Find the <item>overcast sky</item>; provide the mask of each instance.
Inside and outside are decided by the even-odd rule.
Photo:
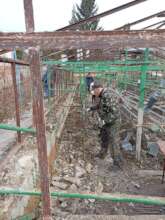
[[[67,25],[71,17],[73,4],[82,2],[80,0],[33,0],[35,21],[35,31],[52,31]],[[160,11],[165,10],[165,0],[147,0],[147,1],[138,5],[106,17],[100,20],[100,25],[106,30],[111,30],[125,24],[139,19]],[[24,18],[23,4],[23,0],[0,0],[0,31],[25,31]],[[133,0],[96,0],[97,4],[99,8],[99,13],[113,8],[125,3],[132,1]],[[133,26],[133,29],[141,28],[164,19],[165,21],[165,18],[156,18],[154,19],[150,19],[149,21],[138,24],[140,25]]]

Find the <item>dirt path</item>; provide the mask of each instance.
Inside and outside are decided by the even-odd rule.
[[[118,171],[112,170],[112,160],[109,154],[107,156],[104,160],[98,159],[95,156],[100,149],[100,145],[98,137],[98,131],[94,129],[87,119],[86,123],[82,119],[82,113],[80,108],[72,108],[66,122],[64,132],[62,137],[57,160],[55,162],[55,175],[53,178],[51,186],[51,191],[56,191],[66,190],[70,192],[83,192],[81,191],[99,193],[103,192],[110,193],[116,192],[141,195],[160,196],[165,196],[165,186],[161,184],[161,177],[156,176],[156,177],[147,176],[142,178],[136,174],[137,170],[142,169],[160,170],[160,165],[157,159],[153,158],[147,156],[145,150],[142,155],[142,162],[140,165],[135,163],[135,158],[129,155],[124,155],[124,162],[123,169]],[[165,210],[164,207],[158,206],[148,206],[130,203],[128,204],[122,204],[102,201],[71,199],[53,199],[52,206],[53,214],[56,218],[54,219],[65,219],[69,214],[86,215],[143,215],[152,214],[161,215],[165,214]],[[78,100],[75,100],[75,104],[79,105]]]

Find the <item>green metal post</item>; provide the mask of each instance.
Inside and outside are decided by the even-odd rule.
[[[145,64],[141,67],[141,71],[140,86],[140,97],[139,106],[140,108],[144,108],[144,104],[145,90],[145,86],[146,82],[147,74],[148,65],[146,64]],[[148,60],[149,50],[147,49],[146,48],[145,53],[144,61],[147,61]]]
[[[124,76],[124,88],[126,91],[127,87],[127,79],[128,81],[127,76],[127,72],[125,69]],[[128,51],[126,48],[125,53],[125,66],[127,67]]]

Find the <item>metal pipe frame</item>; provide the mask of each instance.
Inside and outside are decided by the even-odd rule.
[[[14,131],[20,132],[31,133],[35,134],[36,132],[36,130],[32,128],[28,128],[18,127],[11,125],[4,124],[0,123],[0,129]]]
[[[11,66],[11,72],[13,84],[14,90],[15,107],[16,117],[16,123],[17,127],[20,127],[20,110],[19,99],[19,95],[17,87],[16,76],[16,67],[15,63],[12,63]],[[21,135],[20,131],[17,131],[18,142],[21,143]]]
[[[38,158],[40,174],[40,186],[42,193],[41,197],[42,203],[42,208],[43,220],[51,220],[51,207],[50,202],[49,181],[49,173],[47,152],[46,131],[45,127],[44,110],[43,102],[42,83],[40,71],[40,51],[38,48],[32,47],[29,50],[29,55],[30,65],[32,84],[33,106],[33,123],[35,124],[36,128],[36,133],[38,152]],[[35,28],[34,26],[34,22],[33,9],[32,0],[24,0],[24,11],[25,17],[26,31],[27,33],[34,32]]]
[[[21,60],[17,60],[9,58],[1,57],[0,58],[0,63],[4,63],[15,64],[25,66],[29,66],[29,63],[25,62]]]
[[[116,202],[125,203],[131,203],[129,202],[135,203],[149,205],[156,205],[161,206],[165,205],[165,198],[163,197],[156,197],[137,195],[119,194],[111,193],[113,194],[103,193],[99,194],[89,193],[76,193],[58,192],[52,192],[51,195],[51,197],[64,198],[71,198],[90,199],[94,199],[99,200]],[[6,195],[25,196],[42,196],[42,193],[40,192],[18,191],[20,190],[10,190],[0,189],[0,195]]]
[[[157,17],[162,14],[165,13],[164,9],[163,11],[161,11],[157,13],[151,15],[143,18],[139,20],[137,20],[133,22],[126,24],[120,27],[115,29],[116,30],[120,30],[128,26],[131,27],[132,26],[140,23],[148,20],[152,18]]]
[[[52,49],[56,50],[77,49],[81,48],[84,49],[105,49],[109,47],[121,48],[128,47],[163,47],[165,44],[165,30],[135,31],[118,31],[100,32],[92,31],[59,32],[61,31],[56,32],[34,33],[34,21],[32,0],[24,0],[25,20],[27,33],[0,33],[0,49],[14,49],[16,48],[29,49],[30,57],[30,66],[32,79],[33,99],[34,109],[33,114],[35,119],[38,153],[38,158],[40,170],[41,192],[39,195],[42,199],[43,207],[43,219],[46,220],[51,219],[50,200],[51,195],[49,191],[49,176],[47,152],[47,147],[45,131],[45,126],[43,102],[42,86],[41,82],[40,67],[40,49]],[[147,0],[136,0],[131,2],[95,16],[63,28],[62,30],[75,27],[88,22],[94,21],[100,18],[140,3]],[[61,193],[56,193],[53,195],[57,197],[80,198],[94,198],[99,199],[97,195],[85,195],[85,196],[77,194],[68,195]],[[145,198],[132,200],[127,198],[111,197],[100,196],[100,199],[108,199],[112,201],[116,201],[121,202],[125,200],[126,202],[133,201],[143,203]],[[159,205],[165,204],[164,198],[158,201]],[[7,191],[0,192],[4,194],[9,194]],[[21,195],[31,194],[25,192]],[[59,90],[61,84],[58,80],[59,84]],[[12,63],[17,64],[15,61],[11,62]],[[10,192],[11,195],[13,193],[15,192]]]
[[[155,28],[158,29],[159,29],[165,25],[165,21],[157,27]]]
[[[38,156],[40,175],[40,185],[42,193],[41,200],[42,198],[43,210],[43,220],[50,220],[51,218],[50,198],[49,185],[49,177],[48,162],[47,151],[46,132],[45,128],[44,109],[43,102],[42,83],[40,71],[40,60],[39,51],[35,48],[31,48],[29,52],[30,56],[30,67],[32,79],[32,89],[34,109],[33,110],[35,120],[36,132],[37,142],[38,152]]]
[[[143,29],[144,30],[159,24],[161,24],[165,22],[165,20],[162,20],[162,21],[154,23],[154,24],[147,26],[141,29]]]
[[[0,33],[0,47],[3,48],[9,47],[13,49],[17,47],[18,48],[22,48],[26,49],[30,47],[37,47],[41,49],[55,49],[59,50],[68,49],[80,49],[78,48],[87,49],[98,49],[117,48],[145,48],[164,47],[165,43],[165,30],[162,29],[158,30],[154,30],[122,31],[99,31],[101,32],[93,31],[72,31],[64,32],[66,31],[60,32],[48,32],[22,33]]]
[[[74,28],[86,23],[95,21],[101,18],[106,16],[120,11],[124,9],[126,9],[130,7],[146,1],[148,0],[135,0],[131,2],[125,4],[112,9],[99,14],[88,18],[80,21],[76,23],[66,26],[55,31],[62,31]]]

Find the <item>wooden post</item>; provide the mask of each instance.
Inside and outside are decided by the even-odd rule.
[[[26,31],[27,33],[34,32],[35,27],[34,24],[33,8],[32,0],[24,0],[24,9],[25,17]]]
[[[33,7],[32,0],[24,0],[24,12],[25,18],[26,32],[29,33],[34,32],[35,28],[34,22]],[[34,103],[32,103],[33,119],[33,126],[35,126],[35,117],[34,110],[35,112],[34,107]],[[32,74],[31,77],[32,79]]]
[[[32,48],[29,52],[30,56],[30,66],[32,77],[32,91],[33,97],[34,109],[36,128],[37,141],[38,151],[38,156],[40,175],[41,186],[42,198],[41,196],[43,207],[43,220],[50,220],[51,218],[50,198],[49,185],[49,179],[48,164],[47,151],[47,147],[45,131],[44,109],[43,102],[42,84],[40,70],[40,60],[39,53],[36,48]]]
[[[20,112],[19,99],[19,95],[17,87],[16,78],[16,67],[15,63],[12,63],[11,66],[11,72],[13,84],[14,90],[15,107],[16,117],[16,123],[17,127],[20,127]],[[18,131],[17,134],[18,138],[18,142],[21,143],[21,132]]]
[[[136,140],[136,158],[139,162],[140,161],[141,155],[141,144],[142,140],[143,124],[144,109],[144,105],[145,89],[145,85],[147,69],[147,64],[145,63],[142,67],[141,73],[140,86],[140,96],[138,112],[138,122]],[[149,50],[147,49],[146,48],[145,53],[144,61],[147,62],[148,58]]]
[[[136,143],[136,158],[139,162],[140,161],[141,155],[141,149],[142,135],[143,129],[142,124],[143,126],[143,120],[144,112],[142,108],[139,108],[138,111],[138,124],[139,126],[137,128]]]

